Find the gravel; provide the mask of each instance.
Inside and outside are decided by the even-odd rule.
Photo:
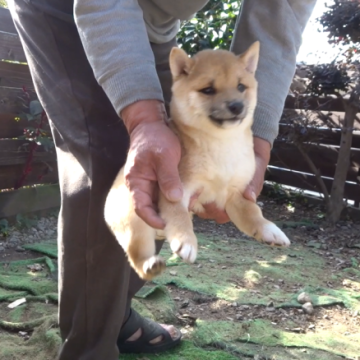
[[[14,226],[10,226],[8,230],[8,236],[5,237],[0,235],[0,252],[4,251],[7,249],[15,249],[18,251],[20,251],[22,245],[27,244],[38,242],[42,240],[56,239],[57,235],[57,218],[53,216],[43,217],[36,221],[31,220],[31,226],[27,226],[16,224]]]

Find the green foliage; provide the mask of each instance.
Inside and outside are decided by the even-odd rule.
[[[352,257],[351,256],[351,261],[352,267],[356,268],[359,267],[359,263],[356,258]]]
[[[16,217],[16,221],[19,228],[26,228],[28,229],[36,225],[37,223],[37,219],[35,215],[33,218],[34,219],[31,219],[27,216],[25,216],[21,214],[17,214]]]
[[[35,143],[40,146],[43,146],[45,151],[49,151],[54,148],[54,144],[47,119],[42,107],[38,100],[33,100],[28,104],[29,112],[23,113],[22,116],[27,118],[28,121],[34,122],[35,127],[29,127],[29,126],[24,129],[24,134],[21,138]],[[17,120],[17,118],[14,119]]]
[[[6,0],[0,0],[0,7],[3,7],[7,8],[7,5]]]
[[[360,50],[360,6],[358,1],[350,0],[335,0],[333,4],[327,6],[327,11],[324,12],[322,16],[317,19],[322,26],[324,31],[329,33],[329,44],[342,45],[349,46],[345,53],[347,59],[351,61],[356,54],[359,54]]]
[[[237,15],[239,12],[241,0],[210,0],[204,9],[198,12],[194,18],[182,24],[178,37],[179,44],[187,53],[192,55],[201,50],[209,48],[214,49],[229,49],[232,41]]]
[[[316,66],[313,68],[309,77],[310,81],[308,88],[309,92],[313,95],[317,96],[330,95],[336,95],[340,93],[345,93],[349,88],[351,82],[351,78],[348,74],[348,70],[345,66],[338,64],[331,63],[329,64],[324,64]]]
[[[352,43],[360,43],[360,7],[358,1],[348,0],[335,0],[334,4],[327,6],[327,10],[319,19],[320,24],[324,27],[324,31],[329,33],[330,41],[337,44],[341,43],[346,45]]]
[[[5,237],[8,235],[9,226],[8,221],[7,219],[1,219],[0,222],[0,234]]]

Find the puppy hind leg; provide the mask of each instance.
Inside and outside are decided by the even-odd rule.
[[[122,246],[125,248],[131,265],[142,279],[146,280],[150,280],[162,273],[166,266],[165,262],[162,257],[156,254],[156,248],[155,243],[156,231],[145,223],[141,218],[137,217],[132,219],[129,230],[124,239]]]
[[[146,224],[142,219],[138,217],[133,206],[131,195],[125,184],[123,169],[121,169],[107,197],[104,212],[105,221],[110,229],[125,252],[131,265],[142,279],[149,280],[160,273],[165,268],[165,264],[161,257],[156,255],[155,246],[155,230]]]
[[[268,245],[285,247],[290,245],[290,241],[284,233],[273,223],[263,217],[260,207],[255,203],[246,199],[239,195],[233,195],[228,201],[225,206],[228,216],[238,229],[248,235],[253,237],[258,241]]]

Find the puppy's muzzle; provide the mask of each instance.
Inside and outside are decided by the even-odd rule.
[[[218,125],[224,125],[224,123],[228,123],[228,124],[237,122],[241,121],[244,117],[245,116],[244,112],[245,108],[244,103],[240,101],[228,101],[230,102],[226,102],[224,110],[214,110],[210,116],[209,117],[212,121]]]
[[[230,111],[233,115],[237,116],[241,114],[244,108],[244,104],[242,102],[236,101],[232,101],[228,103],[227,102],[227,106]]]

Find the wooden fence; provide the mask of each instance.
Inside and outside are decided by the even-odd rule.
[[[0,217],[9,217],[21,213],[40,211],[59,206],[60,201],[56,158],[55,151],[47,152],[41,147],[37,148],[31,162],[31,171],[26,177],[22,188],[18,190],[12,190],[24,175],[25,167],[29,157],[29,142],[20,138],[24,135],[24,128],[34,126],[33,122],[29,121],[25,113],[29,111],[26,107],[26,97],[30,95],[30,99],[37,99],[29,70],[21,44],[8,10],[0,7]],[[28,187],[35,184],[43,184],[46,186]],[[7,60],[11,62],[1,60]]]
[[[293,117],[295,110],[289,110],[287,103],[280,125],[279,135],[275,142],[271,155],[270,164],[267,175],[267,180],[282,184],[316,192],[319,192],[319,185],[314,174],[311,170],[309,165],[300,151],[294,144],[290,144],[285,140],[289,131],[289,117]],[[321,175],[329,192],[331,188],[338,158],[339,146],[341,142],[341,128],[331,128],[323,126],[319,128],[307,127],[306,132],[312,131],[314,138],[319,139],[316,143],[308,143],[305,147],[308,155]],[[354,206],[359,208],[360,196],[360,123],[356,122],[353,134],[350,164],[347,174],[347,180],[345,186],[345,198],[354,201]],[[344,118],[344,112],[322,112],[323,115],[329,113],[335,123]],[[331,108],[331,102],[328,106]]]
[[[24,127],[29,125],[27,118],[21,115],[24,111],[23,100],[25,87],[32,97],[36,96],[34,92],[28,65],[14,62],[26,62],[25,56],[8,10],[0,8],[0,59],[15,61],[11,62],[0,61],[0,189],[12,189],[21,177],[29,155],[25,141],[17,138],[22,137]],[[318,191],[317,182],[308,165],[296,147],[281,140],[289,128],[289,124],[286,120],[288,114],[285,109],[283,120],[280,125],[280,134],[274,145],[271,158],[267,179],[282,184],[309,190]],[[9,216],[21,212],[36,210],[57,205],[59,201],[57,185],[50,185],[15,191],[0,192],[0,217]],[[321,138],[321,146],[309,145],[309,154],[315,165],[320,171],[329,190],[336,167],[341,130],[325,128],[318,131]],[[23,185],[44,184],[57,184],[57,170],[55,153],[46,151],[40,147],[34,155],[31,172]],[[345,195],[349,199],[354,200],[358,207],[360,199],[359,172],[360,162],[360,131],[355,131],[353,140],[351,158],[351,165],[348,172]],[[307,108],[337,111],[332,115],[335,120],[338,115],[341,117],[344,110],[340,101],[336,99],[304,99],[296,104],[294,98],[289,96],[286,101],[285,107],[293,112],[297,109]],[[25,195],[20,196],[22,191]],[[14,120],[20,117],[19,121]]]

